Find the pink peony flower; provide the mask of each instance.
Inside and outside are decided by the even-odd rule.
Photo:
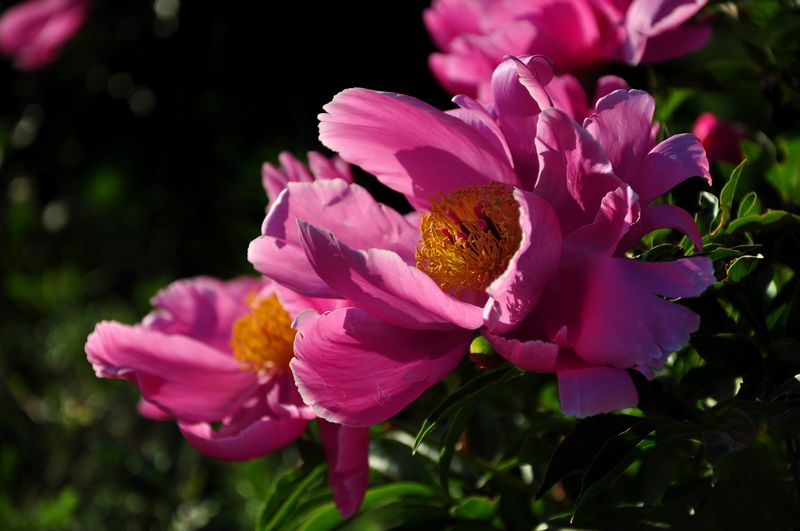
[[[30,70],[45,66],[54,60],[66,42],[70,40],[84,23],[90,6],[90,0],[29,0],[9,8],[0,18],[0,52],[13,60],[14,66],[19,69]]]
[[[311,308],[321,311],[336,309],[337,301],[316,300],[300,296],[269,281],[247,278],[225,281],[207,277],[197,277],[175,282],[157,294],[152,302],[157,309],[136,326],[101,321],[87,340],[86,353],[98,377],[126,379],[137,385],[142,396],[138,409],[142,415],[155,419],[175,419],[184,437],[199,451],[220,459],[237,461],[256,458],[284,447],[301,436],[315,415],[300,399],[289,369],[295,332],[291,327],[292,319],[301,311]],[[328,475],[337,507],[347,517],[356,512],[366,490],[368,475],[367,455],[369,439],[367,429],[343,427],[320,419],[320,434],[329,465]]]
[[[432,72],[445,89],[455,94],[461,93],[487,101],[491,96],[490,79],[495,67],[508,55],[541,54],[548,55],[562,72],[575,72],[609,61],[624,61],[634,65],[643,62],[654,62],[678,57],[704,46],[710,37],[710,29],[704,24],[684,25],[705,4],[707,0],[434,0],[432,6],[424,12],[424,20],[430,34],[441,52],[432,54],[429,61]]]
[[[692,217],[679,207],[649,203],[689,176],[710,178],[704,150],[692,135],[676,135],[655,146],[654,99],[642,91],[616,90],[601,98],[583,128],[553,104],[551,63],[540,56],[505,60],[494,72],[491,86],[494,102],[490,109],[463,95],[454,99],[460,108],[445,113],[409,96],[351,88],[337,95],[320,116],[320,139],[344,159],[375,175],[384,184],[401,193],[422,213],[404,216],[375,202],[362,187],[339,180],[288,184],[266,216],[261,237],[251,243],[248,258],[260,272],[302,293],[346,298],[349,306],[328,312],[303,312],[296,320],[295,358],[290,362],[300,394],[321,418],[348,425],[367,426],[397,413],[457,366],[478,329],[502,356],[525,370],[557,373],[564,413],[587,416],[637,404],[638,396],[626,368],[650,374],[697,329],[699,317],[690,310],[664,298],[698,296],[714,281],[710,259],[696,256],[659,264],[628,259],[623,253],[653,228],[670,227],[686,232],[699,248],[700,235]]]
[[[734,164],[738,164],[744,158],[739,143],[745,136],[744,128],[738,124],[721,120],[711,113],[700,114],[693,126],[693,134],[699,139],[711,160],[724,161]]]

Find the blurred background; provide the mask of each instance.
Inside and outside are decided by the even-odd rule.
[[[427,55],[434,50],[420,20],[428,1],[408,0],[388,5],[378,2],[208,2],[97,0],[85,25],[52,65],[34,72],[19,72],[0,62],[0,451],[0,529],[228,529],[251,528],[275,457],[248,463],[223,464],[201,456],[183,441],[173,423],[150,422],[135,415],[136,390],[123,381],[96,380],[82,350],[85,338],[99,319],[136,322],[149,310],[148,298],[173,279],[200,274],[227,277],[253,273],[246,259],[247,244],[258,234],[267,201],[260,182],[260,166],[286,148],[299,156],[318,146],[316,114],[340,90],[354,86],[408,93],[444,109],[450,99],[435,83],[427,68]],[[794,65],[778,68],[778,76],[752,75],[752,62],[738,37],[721,20],[711,48],[673,66],[635,70],[615,65],[607,71],[624,75],[633,86],[655,90],[661,117],[674,132],[687,131],[701,110],[712,110],[728,119],[746,121],[769,134],[797,117],[797,104],[780,89]],[[396,197],[379,191],[380,198],[402,208]],[[788,43],[781,52],[790,60],[797,48]],[[362,174],[358,179],[378,191]],[[726,89],[736,83],[737,97]]]

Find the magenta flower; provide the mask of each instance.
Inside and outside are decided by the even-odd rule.
[[[456,97],[459,108],[446,113],[408,96],[352,88],[337,95],[320,116],[321,142],[405,196],[422,214],[401,215],[377,203],[359,186],[336,180],[289,184],[268,212],[260,238],[251,243],[249,258],[259,271],[303,293],[346,298],[350,306],[321,314],[305,311],[296,321],[298,332],[291,366],[301,395],[320,417],[348,425],[365,426],[393,416],[458,365],[477,329],[486,336],[502,356],[525,370],[557,373],[564,413],[584,416],[635,405],[638,397],[626,368],[650,374],[698,328],[698,315],[664,298],[698,296],[714,279],[710,260],[699,256],[663,263],[641,262],[625,257],[624,252],[653,228],[670,227],[686,232],[699,247],[700,235],[690,214],[672,205],[649,205],[652,200],[692,175],[710,179],[704,150],[692,135],[676,135],[655,146],[654,101],[646,92],[619,89],[600,99],[583,128],[554,106],[549,86],[554,74],[550,63],[539,56],[504,61],[491,78],[494,102],[490,110],[468,97]]]
[[[200,451],[216,458],[235,461],[256,458],[284,447],[301,436],[314,414],[300,399],[289,369],[295,332],[290,326],[296,314],[310,308],[322,311],[337,308],[337,301],[316,300],[300,296],[269,281],[247,278],[225,281],[207,277],[197,277],[175,282],[157,294],[152,301],[156,310],[135,327],[113,322],[100,322],[86,342],[87,356],[99,377],[124,379],[136,384],[142,396],[138,410],[145,416],[156,419],[175,419],[186,440]],[[328,475],[337,507],[347,517],[358,510],[367,485],[368,473],[367,455],[369,439],[367,429],[338,426],[319,419],[320,434],[329,465]]]
[[[550,57],[561,72],[575,72],[609,61],[624,61],[632,64],[659,61],[678,57],[704,46],[710,37],[710,29],[704,24],[684,24],[705,5],[706,0],[436,0],[424,14],[425,25],[441,52],[432,54],[429,63],[435,76],[445,89],[455,94],[466,94],[484,101],[491,97],[490,78],[495,67],[508,55],[544,54]]]
[[[700,115],[694,123],[692,132],[699,139],[711,160],[722,161],[737,164],[744,158],[740,146],[740,142],[745,136],[744,127],[739,124],[721,120],[711,113],[706,112]]]
[[[14,66],[19,69],[30,70],[45,66],[54,60],[66,42],[70,40],[84,23],[90,6],[90,0],[29,0],[9,8],[0,18],[0,53],[12,59]]]

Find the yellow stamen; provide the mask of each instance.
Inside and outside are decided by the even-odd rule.
[[[293,343],[296,332],[291,326],[292,320],[281,304],[277,296],[273,294],[269,297],[259,298],[252,297],[247,301],[252,311],[241,317],[234,323],[232,331],[231,345],[235,358],[243,363],[245,368],[257,372],[264,370],[286,370],[293,355]]]
[[[494,182],[480,187],[470,187],[454,191],[433,201],[429,213],[422,215],[420,247],[416,251],[417,267],[428,274],[444,291],[457,294],[465,290],[483,291],[505,270],[511,258],[519,247],[522,235],[519,223],[519,207],[512,194],[512,189],[504,184]]]

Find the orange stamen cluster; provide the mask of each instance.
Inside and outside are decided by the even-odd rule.
[[[245,368],[257,372],[264,370],[286,370],[293,355],[293,343],[296,332],[291,326],[292,320],[281,304],[277,296],[273,294],[269,297],[255,298],[247,301],[252,311],[244,315],[233,324],[231,345],[235,358],[243,363]]]
[[[519,247],[522,235],[519,223],[519,207],[512,194],[512,189],[504,184],[494,182],[480,187],[470,187],[454,191],[433,201],[429,213],[422,215],[420,247],[416,251],[417,267],[426,273],[446,292],[457,294],[463,291],[483,291],[506,269],[511,258]]]

